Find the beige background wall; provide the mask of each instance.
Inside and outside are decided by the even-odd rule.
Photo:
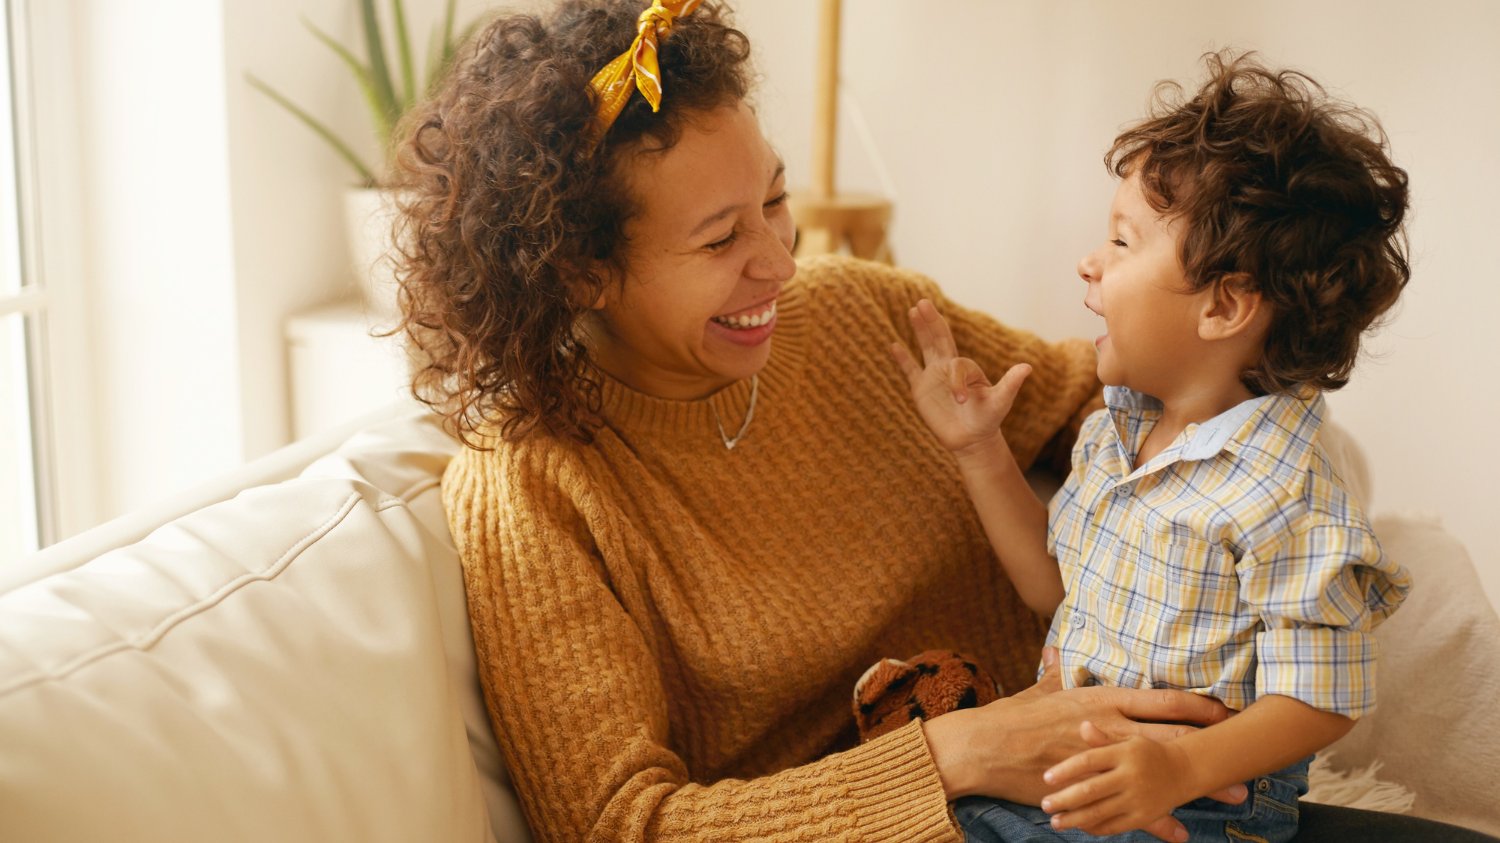
[[[1396,318],[1376,340],[1353,385],[1331,399],[1335,414],[1368,447],[1376,475],[1375,510],[1428,510],[1439,514],[1473,551],[1492,600],[1500,601],[1500,541],[1489,527],[1496,459],[1486,437],[1500,411],[1489,328],[1500,307],[1500,284],[1492,280],[1500,191],[1500,4],[1489,0],[1264,0],[1247,4],[1180,0],[845,0],[842,184],[887,191],[897,198],[896,256],[938,279],[955,298],[1051,337],[1097,333],[1073,271],[1078,256],[1100,238],[1112,185],[1099,159],[1117,129],[1140,114],[1155,79],[1196,77],[1201,52],[1228,45],[1259,48],[1270,61],[1304,68],[1334,91],[1380,113],[1399,161],[1412,172],[1414,280]],[[347,43],[356,43],[357,5],[350,0],[158,0],[126,15],[109,0],[72,0],[55,8],[72,18],[72,80],[61,95],[79,100],[78,163],[58,165],[78,175],[81,213],[73,237],[92,308],[86,355],[98,405],[74,440],[100,456],[90,464],[93,521],[173,493],[285,441],[290,431],[282,325],[286,315],[349,289],[339,202],[350,176],[323,143],[243,83],[242,73],[253,69],[353,137],[366,130],[358,92],[341,65],[297,23],[304,15]],[[740,24],[751,36],[764,80],[760,108],[796,182],[807,177],[817,14],[814,0],[736,0]],[[423,38],[442,0],[408,0],[408,15]],[[163,39],[188,47],[164,63],[154,51]],[[463,18],[487,7],[483,0],[461,0]]]
[[[1082,287],[1074,272],[1077,257],[1101,238],[1113,185],[1099,160],[1118,128],[1142,114],[1152,84],[1160,78],[1197,79],[1201,52],[1227,46],[1258,49],[1270,63],[1304,69],[1333,92],[1376,111],[1389,132],[1396,160],[1411,173],[1413,279],[1394,319],[1372,342],[1352,385],[1330,398],[1334,416],[1355,433],[1371,455],[1375,485],[1373,510],[1431,510],[1469,546],[1492,601],[1500,605],[1500,540],[1494,531],[1496,452],[1491,433],[1500,414],[1493,325],[1500,303],[1494,256],[1500,223],[1500,6],[1488,0],[1337,0],[1236,3],[1165,0],[1030,2],[1003,0],[844,0],[844,71],[846,98],[840,137],[841,187],[893,191],[896,197],[895,251],[899,262],[932,274],[954,298],[1051,337],[1098,334],[1096,319],[1081,307]],[[811,0],[740,0],[738,20],[751,36],[764,82],[760,108],[795,180],[807,178],[817,15]],[[860,117],[868,124],[873,149],[857,137]]]

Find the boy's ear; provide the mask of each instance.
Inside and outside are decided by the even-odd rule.
[[[1208,341],[1245,337],[1260,338],[1270,329],[1271,309],[1248,275],[1237,273],[1221,277],[1211,286],[1211,295],[1207,297],[1199,316],[1198,333],[1201,339]]]

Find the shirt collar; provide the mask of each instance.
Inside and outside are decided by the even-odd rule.
[[[1325,402],[1321,393],[1315,391],[1309,399],[1285,394],[1264,395],[1249,399],[1204,422],[1188,427],[1178,445],[1177,460],[1199,460],[1212,458],[1234,442],[1237,446],[1279,451],[1289,457],[1303,452],[1310,448],[1323,417]],[[1158,399],[1121,386],[1105,386],[1104,401],[1116,420],[1117,431],[1134,428],[1145,416],[1159,414],[1163,406]]]

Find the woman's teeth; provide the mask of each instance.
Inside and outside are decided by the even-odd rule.
[[[759,327],[769,323],[776,314],[776,302],[773,301],[766,309],[759,313],[751,315],[727,316],[712,317],[712,321],[730,328],[742,330]]]

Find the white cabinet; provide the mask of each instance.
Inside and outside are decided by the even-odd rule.
[[[407,362],[400,336],[375,337],[376,324],[367,316],[363,304],[357,299],[335,302],[291,316],[285,326],[291,384],[293,439],[299,439],[350,420],[409,396]],[[380,328],[393,321],[386,317]]]

